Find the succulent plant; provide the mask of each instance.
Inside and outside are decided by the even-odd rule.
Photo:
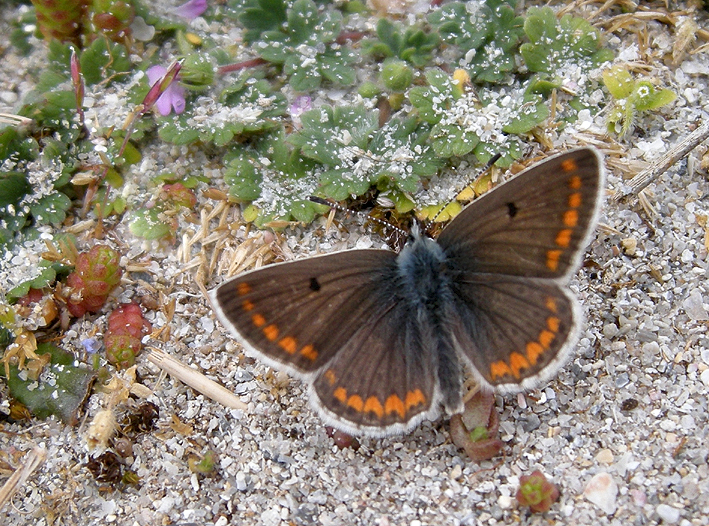
[[[150,324],[144,317],[140,306],[134,303],[122,304],[110,313],[108,321],[108,328],[104,336],[104,342],[106,349],[106,355],[108,362],[120,369],[125,369],[134,365],[136,357],[142,349],[142,338],[151,328]]]
[[[67,302],[67,308],[73,316],[78,317],[82,316],[87,312],[98,312],[102,307],[110,294],[120,281],[122,271],[119,265],[120,255],[110,247],[103,245],[96,245],[87,252],[81,253],[77,258],[74,271],[67,277],[67,286],[72,290]]]

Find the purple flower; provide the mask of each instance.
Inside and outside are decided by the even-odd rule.
[[[199,16],[206,11],[207,7],[207,0],[190,0],[182,5],[174,9],[173,12],[179,16],[187,19],[192,20]]]
[[[161,115],[166,116],[170,114],[173,108],[176,114],[181,114],[185,108],[185,98],[186,90],[176,82],[176,76],[163,91],[155,103]],[[156,65],[149,68],[146,72],[150,85],[153,86],[157,83],[162,81],[168,72],[166,68],[160,65]]]
[[[311,99],[308,95],[303,95],[296,98],[289,108],[292,121],[294,125],[299,129],[302,125],[300,119],[301,115],[312,108]]]

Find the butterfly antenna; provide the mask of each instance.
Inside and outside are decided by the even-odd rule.
[[[491,169],[495,162],[501,158],[502,154],[498,151],[486,164],[481,171],[480,170],[475,178],[476,179],[488,172]],[[445,209],[448,205],[442,207],[431,220],[427,221],[426,230],[429,228],[432,223],[434,223],[439,216]],[[464,188],[469,187],[473,182],[469,182]],[[460,189],[456,194],[460,193],[463,189]]]
[[[309,196],[308,199],[312,202],[322,205],[328,206],[339,211],[347,213],[354,213],[362,217],[363,219],[371,221],[380,225],[390,230],[395,232],[404,238],[408,237],[409,232],[399,227],[381,219],[369,215],[363,212],[349,209],[336,202],[320,198],[316,196]]]

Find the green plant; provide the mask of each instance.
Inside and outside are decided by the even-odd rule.
[[[317,89],[325,79],[337,84],[350,85],[355,81],[355,70],[351,67],[355,57],[352,51],[335,42],[341,30],[342,16],[338,11],[327,10],[321,14],[315,4],[310,0],[296,0],[287,11],[287,23],[279,30],[264,31],[261,35],[261,40],[253,44],[260,57],[269,62],[283,66],[283,71],[289,78],[289,83],[295,91],[304,92]]]
[[[607,118],[607,127],[609,132],[624,136],[628,133],[634,124],[637,112],[657,109],[670,103],[676,99],[677,95],[669,89],[656,89],[652,82],[644,80],[634,80],[631,75],[624,66],[618,65],[603,71],[603,78],[604,84],[613,98],[613,106]]]
[[[286,101],[282,94],[275,92],[268,82],[248,74],[242,74],[234,83],[223,90],[216,104],[210,96],[199,96],[181,115],[172,115],[158,119],[159,133],[163,140],[177,144],[188,144],[200,141],[207,143],[211,142],[218,146],[224,146],[236,138],[244,138],[278,128],[278,117],[284,115],[286,110]]]
[[[48,343],[42,343],[36,346],[36,355],[43,358],[44,365],[32,374],[16,365],[9,365],[9,374],[6,379],[11,396],[29,408],[33,415],[39,418],[46,418],[54,414],[68,425],[75,425],[79,423],[78,413],[81,406],[88,395],[96,374],[93,371],[78,363],[74,355]]]
[[[554,88],[563,88],[575,95],[586,89],[587,76],[590,71],[613,59],[612,51],[604,47],[600,32],[585,20],[567,14],[558,19],[550,7],[539,8],[531,7],[527,13],[524,24],[524,31],[530,41],[521,45],[520,51],[529,70],[538,74],[530,88],[536,91],[547,92]]]
[[[515,135],[529,131],[548,118],[548,109],[540,95],[529,93],[518,86],[504,89],[474,91],[458,89],[449,76],[440,70],[432,69],[425,74],[429,86],[412,88],[408,93],[412,105],[416,108],[421,119],[434,125],[429,135],[433,149],[438,156],[445,158],[464,155],[473,152],[480,161],[485,163],[497,153],[503,155],[496,164],[505,167],[521,155],[521,143]]]
[[[499,82],[505,80],[516,67],[516,58],[519,46],[524,35],[523,18],[515,14],[517,0],[487,0],[483,2],[454,2],[446,4],[429,15],[429,21],[438,31],[444,41],[457,46],[461,54],[460,67],[465,67],[475,82]]]
[[[433,176],[444,163],[437,159],[427,141],[429,127],[418,123],[416,119],[392,119],[382,127],[378,128],[378,112],[367,110],[362,106],[332,108],[326,107],[313,110],[302,115],[302,130],[288,138],[290,142],[300,148],[302,155],[318,162],[322,167],[319,177],[318,194],[338,200],[345,199],[352,195],[362,195],[374,184],[380,191],[393,190],[392,196],[399,211],[409,211],[413,206],[412,200],[405,194],[417,191],[421,179]]]
[[[547,480],[541,471],[536,470],[530,475],[524,475],[520,476],[520,485],[516,497],[520,505],[529,506],[532,511],[540,513],[548,511],[552,505],[559,497],[559,492],[555,485]]]
[[[299,151],[289,148],[285,140],[285,133],[281,131],[270,135],[250,147],[240,147],[231,151],[225,158],[226,168],[224,176],[225,183],[230,187],[229,193],[232,198],[241,203],[252,203],[244,210],[244,217],[258,226],[283,226],[285,222],[293,220],[307,222],[312,221],[318,212],[322,212],[324,208],[308,200],[308,196],[316,193],[319,169],[316,162],[301,155]]]
[[[385,18],[378,20],[376,31],[378,38],[367,40],[362,44],[363,52],[381,58],[398,58],[408,62],[417,67],[423,67],[430,61],[433,52],[440,43],[440,37],[435,33],[426,33],[421,29],[394,23]]]

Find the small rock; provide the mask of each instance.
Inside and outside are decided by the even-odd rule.
[[[705,386],[709,387],[709,369],[707,369],[703,371],[700,376],[701,381],[703,382]]]
[[[462,474],[462,469],[460,465],[456,464],[450,472],[449,476],[451,479],[455,479],[459,478]]]
[[[696,321],[704,321],[709,320],[709,314],[704,307],[702,294],[695,288],[683,302],[683,307],[689,318]]]
[[[506,509],[510,509],[512,506],[514,501],[512,497],[507,495],[500,495],[498,498],[498,502],[497,502],[500,508],[504,510]]]
[[[657,513],[664,523],[670,524],[674,524],[678,522],[681,516],[680,510],[674,507],[665,504],[661,504],[657,506],[656,511]]]
[[[611,475],[605,472],[602,472],[595,475],[588,483],[584,491],[584,496],[591,502],[600,508],[606,514],[613,514],[616,510],[616,500],[618,492],[618,488]]]
[[[599,463],[610,464],[614,463],[614,456],[610,449],[603,449],[598,452],[595,458]]]

